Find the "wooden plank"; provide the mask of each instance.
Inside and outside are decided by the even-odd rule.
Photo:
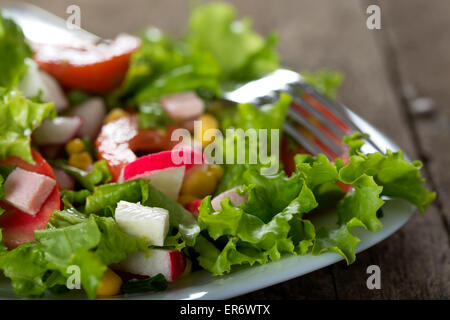
[[[414,100],[408,99],[405,92],[401,93],[409,119],[419,145],[421,156],[426,164],[434,186],[440,194],[438,205],[446,221],[448,233],[450,221],[450,172],[448,168],[450,161],[450,91],[448,87],[450,80],[450,44],[448,37],[448,31],[450,27],[450,2],[437,0],[425,1],[416,0],[410,1],[383,1],[382,5],[385,10],[387,38],[397,59],[397,70],[402,87],[413,87],[417,93],[417,97],[429,97],[433,99],[436,111],[431,116],[425,117],[415,116],[410,110]]]
[[[236,298],[236,299],[253,300],[261,300],[265,299],[272,300],[301,299],[321,299],[319,300],[333,299],[337,298],[333,282],[333,278],[331,267],[329,267],[324,269],[275,285],[247,294]]]

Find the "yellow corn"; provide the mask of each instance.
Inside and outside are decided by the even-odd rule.
[[[128,113],[122,109],[120,108],[114,108],[108,113],[104,119],[104,124],[114,121],[120,118],[128,116]]]
[[[199,199],[194,196],[189,194],[184,194],[179,197],[178,202],[179,203],[183,206],[187,205],[188,204],[193,201]]]
[[[81,139],[77,138],[70,141],[66,144],[65,148],[68,154],[70,155],[82,152],[85,150],[85,145],[83,141]]]
[[[78,168],[82,170],[86,170],[93,162],[93,160],[91,156],[88,152],[84,151],[85,152],[71,154],[69,158],[68,164],[71,166]]]
[[[217,185],[217,180],[212,172],[202,170],[198,170],[191,173],[186,178],[182,186],[181,191],[181,195],[192,195],[198,199],[213,194]]]
[[[209,171],[214,175],[218,182],[221,179],[224,173],[224,170],[222,166],[221,165],[213,164],[208,166],[208,171]]]
[[[209,135],[211,133],[207,131],[211,129],[214,130],[218,130],[219,125],[218,122],[215,117],[209,114],[204,114],[197,119],[202,122],[202,128],[201,132],[196,131],[195,134],[195,138],[197,141],[201,141],[202,145],[205,146],[212,142],[213,138],[209,136],[205,136],[205,132]]]
[[[99,287],[97,289],[97,295],[102,296],[111,296],[116,295],[120,293],[120,288],[122,284],[122,280],[115,272],[108,268],[107,268],[102,277],[101,283]]]

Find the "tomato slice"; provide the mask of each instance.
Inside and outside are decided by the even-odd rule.
[[[34,216],[23,212],[16,208],[4,202],[0,206],[6,210],[0,217],[0,227],[2,230],[3,242],[8,248],[12,249],[23,243],[34,241],[34,231],[45,228],[53,211],[60,209],[60,199],[58,187],[56,186],[42,206],[39,212]],[[5,160],[0,160],[0,164],[13,166],[17,166],[25,170],[45,175],[55,179],[52,169],[41,155],[33,149],[32,154],[35,164],[30,164],[17,157],[11,157]]]
[[[90,92],[105,93],[117,87],[123,80],[128,69],[130,56],[140,45],[140,39],[129,35],[119,35],[115,40],[107,44],[100,44],[81,47],[76,47],[58,46],[46,44],[36,45],[34,59],[38,64],[40,68],[54,77],[64,86],[71,89],[82,89]]]
[[[135,151],[143,151],[148,153],[169,150],[178,142],[172,142],[170,139],[172,131],[179,127],[173,126],[169,126],[164,132],[156,129],[145,129],[147,130],[138,129],[138,124],[136,115],[120,118],[104,125],[96,141],[96,145],[99,158],[104,159],[107,163],[113,177],[113,181],[117,181],[121,173],[123,167],[137,159]]]

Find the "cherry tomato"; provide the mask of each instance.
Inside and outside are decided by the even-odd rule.
[[[140,47],[140,40],[135,37],[127,35],[120,35],[113,42],[106,44],[94,44],[82,47],[76,47],[58,46],[46,44],[36,45],[34,59],[38,64],[40,68],[54,77],[65,87],[71,89],[82,89],[90,92],[105,93],[119,86],[123,80],[128,69],[131,54]]]

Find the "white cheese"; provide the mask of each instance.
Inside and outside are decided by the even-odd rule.
[[[138,237],[144,237],[149,240],[149,244],[157,246],[163,246],[165,238],[168,232],[169,226],[169,213],[166,209],[155,207],[149,207],[125,201],[120,201],[115,211],[115,219],[122,230],[131,235]]]

